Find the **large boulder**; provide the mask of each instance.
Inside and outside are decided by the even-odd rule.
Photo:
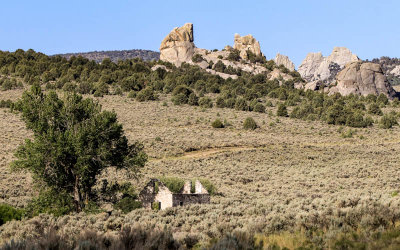
[[[295,70],[295,66],[293,62],[290,60],[288,56],[282,55],[278,53],[277,54],[274,60],[277,65],[283,65],[288,69],[291,71],[293,71]]]
[[[380,65],[375,63],[365,62],[353,62],[346,65],[344,69],[337,74],[336,78],[337,82],[337,86],[330,89],[330,94],[338,92],[343,95],[356,94],[365,96],[369,94],[373,94],[378,95],[382,93],[386,95],[388,98],[392,98],[397,94],[387,80]]]
[[[314,74],[317,70],[324,59],[321,52],[317,52],[319,53],[309,53],[298,68],[298,71],[304,80],[308,81],[312,81],[314,77]]]
[[[239,50],[240,54],[240,57],[244,59],[248,59],[247,52],[248,50],[257,56],[262,55],[259,42],[251,35],[250,34],[242,37],[238,34],[234,34],[234,47],[232,48]]]
[[[320,52],[316,53],[309,53],[303,61],[301,65],[299,66],[298,71],[302,77],[304,79],[309,82],[314,81],[322,81],[325,83],[330,83],[334,81],[337,74],[347,63],[359,61],[359,58],[348,49],[344,47],[335,47],[332,52],[328,57],[323,57]]]
[[[178,28],[178,27],[174,28],[164,39],[161,44],[160,49],[160,60],[167,61],[173,63],[179,67],[183,62],[189,62],[193,56],[195,47],[194,43],[193,28],[193,24],[187,23],[183,26]]]

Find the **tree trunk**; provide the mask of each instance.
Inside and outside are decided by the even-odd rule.
[[[81,210],[81,196],[79,186],[79,177],[77,176],[75,177],[74,194],[74,198],[76,210],[76,212],[81,212],[82,208]]]

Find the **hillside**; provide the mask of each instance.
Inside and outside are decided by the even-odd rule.
[[[0,52],[0,102],[0,142],[3,146],[0,150],[0,202],[27,212],[26,218],[0,225],[0,245],[14,240],[15,244],[48,243],[47,238],[57,241],[90,242],[97,249],[103,249],[117,235],[122,243],[127,229],[149,230],[149,235],[140,239],[157,244],[166,244],[170,241],[184,249],[199,244],[205,247],[218,241],[223,243],[232,233],[240,233],[240,241],[254,242],[255,237],[265,240],[265,248],[277,244],[283,248],[303,247],[324,249],[355,241],[363,243],[373,240],[379,243],[378,233],[394,230],[399,231],[399,204],[398,169],[399,155],[394,153],[400,150],[398,121],[400,112],[400,102],[396,99],[390,100],[384,95],[330,95],[320,92],[294,88],[294,79],[272,78],[271,72],[288,72],[298,76],[273,62],[257,65],[265,68],[265,73],[255,75],[244,71],[235,79],[222,77],[187,63],[177,67],[169,63],[127,60],[117,64],[110,62],[99,64],[80,58],[49,57],[41,53],[20,50],[15,52]],[[33,203],[40,193],[30,172],[12,172],[9,165],[16,159],[15,150],[26,138],[34,139],[34,134],[27,127],[14,103],[34,84],[42,88],[44,93],[62,96],[77,92],[100,103],[103,110],[115,112],[128,140],[142,142],[149,159],[138,179],[124,171],[109,167],[96,177],[97,185],[86,211],[77,213],[55,203],[50,203],[50,209],[41,203]],[[101,196],[104,183],[117,184],[130,183],[134,188],[132,192],[139,193],[150,178],[161,176],[175,176],[183,179],[204,178],[213,183],[218,191],[209,204],[180,206],[161,210],[130,207],[124,212]],[[256,126],[246,127],[245,121],[252,117]],[[157,242],[158,233],[169,241]],[[220,120],[223,126],[213,127],[214,120]],[[391,234],[383,240],[387,241],[399,234]]]
[[[148,50],[135,49],[133,50],[125,50],[103,51],[84,52],[80,53],[75,53],[57,54],[69,60],[72,56],[81,56],[90,60],[94,60],[98,63],[102,61],[106,58],[110,58],[112,62],[116,62],[119,60],[124,60],[136,58],[140,58],[146,61],[159,60],[160,56],[159,52]]]

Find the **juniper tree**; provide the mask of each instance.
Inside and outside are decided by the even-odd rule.
[[[96,178],[105,168],[112,166],[118,169],[125,169],[137,176],[141,167],[145,164],[147,157],[143,150],[143,146],[139,143],[129,144],[122,127],[118,122],[116,112],[101,111],[101,106],[91,98],[85,99],[76,93],[67,93],[62,99],[54,92],[43,94],[39,85],[33,85],[30,91],[26,91],[16,106],[20,111],[28,129],[32,130],[34,134],[34,140],[27,139],[24,144],[20,145],[15,154],[17,158],[11,166],[15,169],[24,169],[32,172],[35,183],[42,184],[49,189],[70,194],[75,203],[76,211],[80,211],[93,196],[92,189],[96,182]]]

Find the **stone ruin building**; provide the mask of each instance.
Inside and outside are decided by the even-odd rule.
[[[177,193],[170,191],[168,187],[164,183],[158,179],[151,179],[148,183],[140,193],[139,198],[142,203],[143,207],[151,209],[155,207],[161,210],[172,207],[182,206],[192,204],[210,204],[210,195],[206,189],[203,186],[199,180],[195,180],[194,189],[192,187],[192,181],[186,181],[182,189]]]

